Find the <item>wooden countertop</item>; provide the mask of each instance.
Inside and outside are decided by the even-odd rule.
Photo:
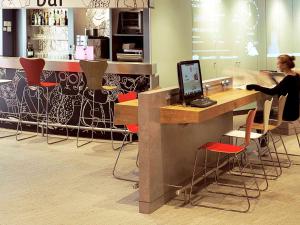
[[[134,124],[138,124],[138,100],[136,99],[137,100],[125,101],[127,102],[118,103],[115,105],[114,118],[114,124],[117,125]]]
[[[217,101],[218,103],[212,106],[206,108],[186,107],[182,105],[172,105],[161,108],[160,113],[160,122],[163,124],[175,124],[196,123],[200,123],[208,120],[218,116],[232,111],[237,108],[248,104],[257,100],[257,98],[260,93],[255,91],[239,90],[235,89],[231,89],[226,91],[216,93],[209,96],[212,99]]]
[[[237,108],[248,104],[256,101],[260,94],[260,92],[243,90],[233,89],[229,89],[229,90],[213,94],[209,96],[212,99],[217,100],[217,104],[206,108],[186,107],[182,105],[173,105],[161,107],[160,112],[160,122],[163,124],[177,124],[200,123],[218,116],[232,111]],[[128,102],[118,103],[115,106],[115,118],[114,122],[116,125],[133,124],[138,124],[138,100],[126,101]]]

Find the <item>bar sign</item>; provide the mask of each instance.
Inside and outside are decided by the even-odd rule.
[[[56,6],[62,6],[62,0],[37,0],[37,5],[40,7],[44,7],[46,4],[47,3],[49,4],[47,5],[51,7]]]

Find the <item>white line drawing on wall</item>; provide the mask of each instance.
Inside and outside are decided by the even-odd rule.
[[[84,113],[85,117],[91,117],[91,112],[93,101],[92,93],[88,91],[84,93],[86,82],[84,75],[79,73],[44,71],[41,78],[42,81],[59,82],[61,85],[49,90],[49,117],[51,122],[63,124],[78,125],[80,105],[83,93],[84,109]],[[23,90],[25,90],[25,99],[22,110],[30,114],[22,116],[24,120],[33,120],[35,119],[33,114],[37,112],[37,92],[32,91],[26,87],[26,82],[23,70],[13,70],[8,73],[7,69],[0,69],[0,78],[13,80],[11,83],[0,86],[0,117],[12,117],[17,118],[17,106],[21,101]],[[101,121],[109,121],[109,105],[111,105],[111,110],[113,110],[111,102],[112,103],[117,101],[117,95],[120,93],[126,93],[129,91],[135,91],[139,92],[148,90],[150,83],[150,77],[141,75],[140,76],[132,75],[104,74],[104,83],[107,85],[117,86],[118,88],[113,92],[108,93],[104,91],[97,92],[95,98],[95,110],[96,122],[93,124],[98,127],[109,127],[109,124]],[[46,89],[40,88],[40,94],[41,98],[40,103],[40,113],[44,115],[46,108]],[[83,126],[89,126],[92,120],[84,119],[80,121]],[[6,74],[10,74],[10,77],[6,77]],[[59,130],[53,127],[51,128]]]

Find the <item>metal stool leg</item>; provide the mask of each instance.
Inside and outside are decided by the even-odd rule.
[[[69,138],[69,136],[67,124],[66,125],[66,129],[67,137],[65,138],[58,138],[59,140],[54,141],[50,142],[50,136],[48,131],[49,119],[49,102],[50,100],[49,95],[49,91],[47,86],[47,92],[46,109],[46,132],[47,140],[47,144],[53,144],[68,140]],[[62,94],[62,90],[60,87],[60,91],[61,95],[60,94],[61,99],[57,109],[57,114],[59,117],[59,111],[62,104],[63,99]],[[57,121],[59,121],[59,118],[57,118]]]
[[[84,146],[92,142],[94,138],[94,131],[95,125],[94,127],[95,113],[95,90],[93,90],[93,95],[92,112],[91,125],[91,129],[92,135],[90,140],[83,143],[84,144],[79,145],[79,139],[80,125],[81,119],[85,117],[81,115],[83,114],[83,104],[84,92],[82,96],[82,97],[80,113],[78,126],[77,135],[77,148]]]
[[[83,106],[84,92],[83,92],[81,100],[81,103],[80,112],[78,125],[77,134],[77,140],[76,138],[77,142],[76,142],[77,144],[77,148],[82,146],[80,145],[79,144],[79,137],[80,129],[82,114]]]
[[[16,140],[19,141],[25,140],[28,139],[35,137],[39,136],[38,135],[39,124],[37,123],[37,130],[35,135],[33,135],[26,137],[22,138],[18,138],[18,136],[22,134],[23,131],[22,126],[22,116],[23,112],[22,109],[23,103],[25,100],[25,95],[26,87],[24,87],[22,96],[20,105],[19,103],[18,105],[19,117],[19,118],[17,126],[16,136]],[[38,107],[37,111],[39,111],[39,97],[40,99],[39,87],[37,87],[38,101]],[[38,121],[39,117],[39,112],[36,113],[37,117],[37,121]],[[19,131],[20,128],[20,133]]]

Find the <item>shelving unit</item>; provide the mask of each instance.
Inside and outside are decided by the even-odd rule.
[[[111,61],[117,61],[148,62],[150,61],[149,40],[148,36],[149,36],[149,9],[140,10],[136,10],[116,9],[111,9],[111,14],[110,18],[111,22],[111,35],[112,33],[111,42]],[[141,33],[133,30],[133,33],[130,33],[122,28],[122,22],[120,19],[120,13],[122,12],[137,13],[141,12],[142,17],[139,19],[142,21],[139,21],[142,25]],[[129,43],[134,43],[135,47],[133,48],[144,51],[141,57],[135,57],[139,54],[133,54],[131,55],[123,51],[122,45]],[[130,19],[126,19],[126,22],[131,23],[131,20],[136,24],[136,19]]]
[[[30,9],[27,12],[27,43],[30,43],[32,45],[35,52],[35,57],[49,58],[58,59],[68,59],[70,41],[70,37],[69,32],[71,32],[68,25],[50,25],[42,24],[32,25],[32,15],[34,12],[34,10]],[[45,15],[52,12],[51,10],[43,9],[39,9],[38,15]],[[68,9],[60,9],[56,11],[63,13],[64,14],[65,10],[69,16]],[[68,24],[70,24],[70,20]]]

